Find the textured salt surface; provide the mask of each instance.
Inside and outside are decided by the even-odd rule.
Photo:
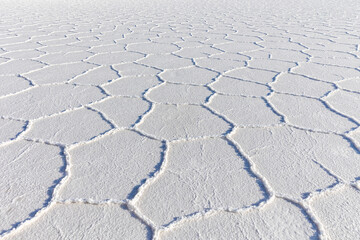
[[[166,0],[140,1],[108,0],[98,1],[2,0],[0,11],[0,143],[0,237],[7,239],[332,239],[357,239],[360,234],[360,40],[359,1],[289,0],[261,1],[202,1],[196,0],[174,1]]]

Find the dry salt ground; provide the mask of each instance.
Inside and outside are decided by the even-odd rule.
[[[231,239],[299,240],[306,239],[360,240],[360,1],[310,0],[239,1],[231,0],[147,0],[58,1],[42,0],[18,1],[0,0],[0,238],[7,239]]]

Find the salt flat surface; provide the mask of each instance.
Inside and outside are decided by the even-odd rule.
[[[103,1],[0,0],[0,239],[212,239],[313,239],[356,240],[360,235],[360,1],[311,0],[237,1],[233,0],[207,1],[194,0],[174,1],[169,0]]]

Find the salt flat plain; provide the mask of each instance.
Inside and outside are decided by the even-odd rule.
[[[0,41],[0,236],[5,239],[339,239],[360,239],[360,37],[360,1],[283,0],[261,1],[210,0],[94,1],[9,1],[1,0]]]

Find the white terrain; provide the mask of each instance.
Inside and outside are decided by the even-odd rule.
[[[0,238],[8,240],[88,239],[161,240],[209,240],[258,240],[355,240],[360,239],[360,0],[308,0],[209,0],[0,0]]]

